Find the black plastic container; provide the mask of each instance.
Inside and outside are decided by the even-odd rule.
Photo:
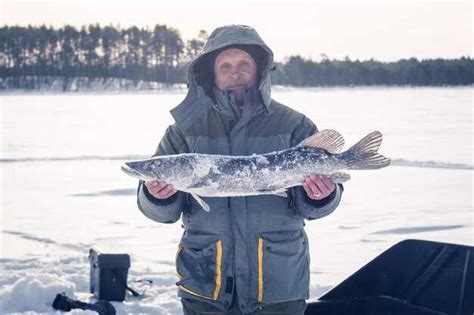
[[[351,276],[319,298],[317,302],[309,303],[306,311],[307,315],[407,315],[435,314],[452,315],[474,315],[474,247],[461,245],[419,240],[405,240],[395,245],[377,257]]]
[[[97,299],[111,301],[122,301],[125,299],[128,270],[130,267],[130,256],[127,254],[107,254],[98,252],[95,248],[91,248],[89,252],[90,270],[90,292],[94,294]]]

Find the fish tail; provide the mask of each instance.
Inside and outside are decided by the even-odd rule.
[[[391,160],[388,158],[378,153],[377,152],[381,144],[382,140],[382,134],[378,131],[374,131],[366,136],[346,151],[340,154],[341,159],[343,159],[347,164],[347,169],[377,169],[385,167],[390,165]]]

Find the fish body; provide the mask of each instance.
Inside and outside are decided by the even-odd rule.
[[[149,159],[127,162],[122,166],[122,170],[131,176],[145,181],[158,180],[170,183],[178,190],[190,193],[207,210],[204,201],[198,196],[215,197],[246,196],[268,194],[286,196],[285,189],[300,185],[309,175],[316,174],[329,176],[336,183],[343,183],[350,178],[349,174],[339,172],[346,169],[376,169],[390,165],[390,160],[377,152],[382,140],[382,134],[377,131],[371,133],[345,152],[341,152],[345,141],[340,134],[332,130],[323,130],[304,140],[297,146],[288,149],[257,155],[241,156],[216,155],[192,153],[154,157]]]

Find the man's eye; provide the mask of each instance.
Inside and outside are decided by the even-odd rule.
[[[247,61],[241,61],[239,64],[240,67],[246,67],[250,66],[250,63]]]
[[[222,71],[223,70],[226,70],[230,69],[230,65],[229,64],[225,64],[220,67]]]

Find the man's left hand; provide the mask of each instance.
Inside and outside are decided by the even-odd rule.
[[[302,185],[309,198],[315,200],[319,200],[323,199],[328,196],[333,192],[335,188],[335,184],[329,177],[322,175],[312,175],[305,179]]]

